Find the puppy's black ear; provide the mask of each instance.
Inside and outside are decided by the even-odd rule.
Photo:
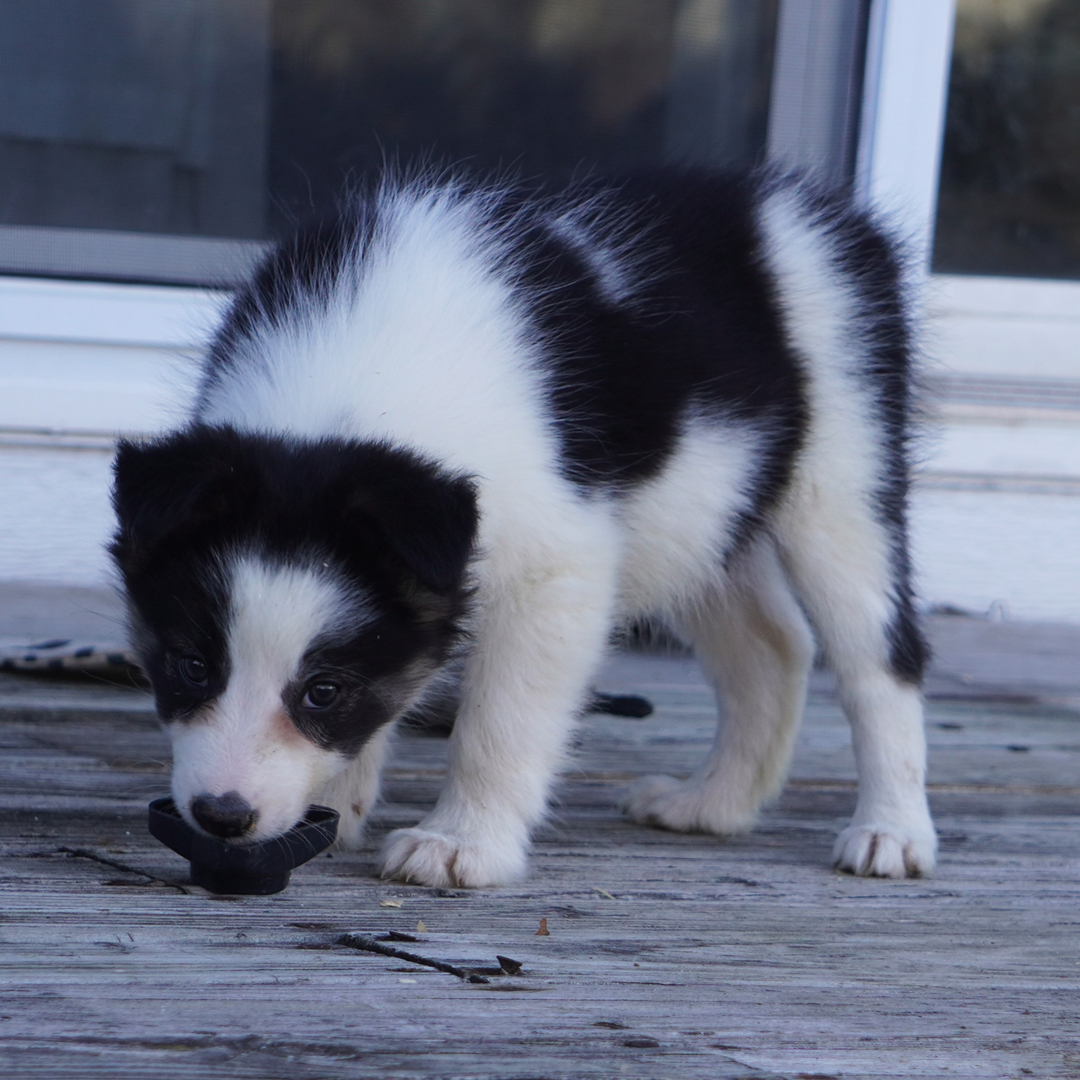
[[[119,526],[110,549],[121,569],[129,569],[170,536],[180,531],[189,529],[227,511],[238,482],[236,464],[230,452],[231,432],[203,432],[192,430],[147,443],[120,440],[114,462],[114,482],[112,499]]]
[[[359,482],[350,501],[350,510],[361,515],[374,526],[393,552],[422,584],[436,593],[449,593],[461,585],[476,538],[479,516],[475,486],[469,479],[450,475],[427,462],[399,459],[392,466],[364,472],[367,476]]]

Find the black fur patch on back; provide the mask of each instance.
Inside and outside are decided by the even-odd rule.
[[[785,486],[808,423],[802,373],[786,342],[771,283],[762,263],[761,238],[756,222],[757,186],[752,178],[679,174],[659,174],[626,180],[617,187],[604,214],[637,237],[628,255],[633,286],[626,301],[615,298],[580,249],[557,230],[538,221],[524,241],[525,287],[542,338],[553,419],[560,437],[565,475],[584,488],[631,485],[656,475],[672,454],[691,412],[724,421],[751,421],[765,436],[754,482],[754,505],[742,524],[746,533],[767,513]]]

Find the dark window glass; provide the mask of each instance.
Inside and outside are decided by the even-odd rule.
[[[269,19],[263,0],[1,0],[0,5],[0,223],[253,238],[265,235]]]
[[[944,272],[1070,278],[1080,277],[1080,4],[1075,0],[959,0],[948,104],[933,267]]]
[[[347,177],[379,169],[384,156],[409,162],[425,155],[444,161],[466,161],[480,170],[507,166],[524,174],[569,174],[583,165],[618,170],[663,161],[680,6],[678,0],[405,0],[389,3],[342,3],[338,0],[279,0],[273,6],[274,63],[271,101],[270,178],[277,216],[332,197]],[[755,151],[765,145],[763,124]],[[714,17],[721,5],[708,4]]]
[[[35,228],[258,240],[273,237],[305,213],[331,205],[349,183],[391,161],[465,162],[481,172],[502,167],[522,175],[568,176],[581,169],[622,170],[673,159],[710,164],[749,164],[764,158],[777,0],[0,0],[0,225],[9,225],[7,245],[37,243]],[[169,253],[139,240],[138,258],[151,262]],[[112,242],[114,263],[129,249]],[[6,266],[0,234],[0,270]]]

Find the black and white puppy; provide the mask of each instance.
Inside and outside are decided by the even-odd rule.
[[[937,843],[924,792],[925,746],[919,685],[926,653],[913,613],[906,534],[910,335],[897,256],[879,230],[848,206],[791,180],[658,174],[613,185],[585,184],[553,199],[453,180],[388,181],[337,218],[279,247],[240,291],[207,355],[189,424],[158,441],[121,444],[116,462],[114,555],[126,586],[135,640],[172,739],[174,801],[194,825],[241,842],[282,834],[314,799],[341,810],[345,843],[355,842],[376,795],[393,724],[464,650],[467,659],[446,787],[420,825],[390,834],[383,855],[384,874],[428,885],[485,886],[518,880],[574,724],[613,627],[632,619],[660,619],[692,644],[720,699],[722,719],[711,755],[688,780],[650,776],[628,792],[629,816],[665,828],[727,834],[746,830],[785,778],[817,638],[836,672],[853,733],[860,778],[855,817],[836,842],[835,862],[856,874],[921,875],[933,868]]]

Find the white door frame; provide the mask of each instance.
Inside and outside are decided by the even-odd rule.
[[[925,299],[930,328],[928,347],[942,373],[976,380],[1080,380],[1080,282],[970,275],[934,275],[929,273],[936,209],[956,0],[871,0],[862,115],[854,190],[859,201],[876,211],[907,243],[920,273],[915,286],[926,285]]]
[[[856,164],[855,197],[882,214],[898,228],[912,248],[919,265],[928,268],[934,224],[955,13],[955,0],[873,0],[870,13],[864,83],[862,118]]]

